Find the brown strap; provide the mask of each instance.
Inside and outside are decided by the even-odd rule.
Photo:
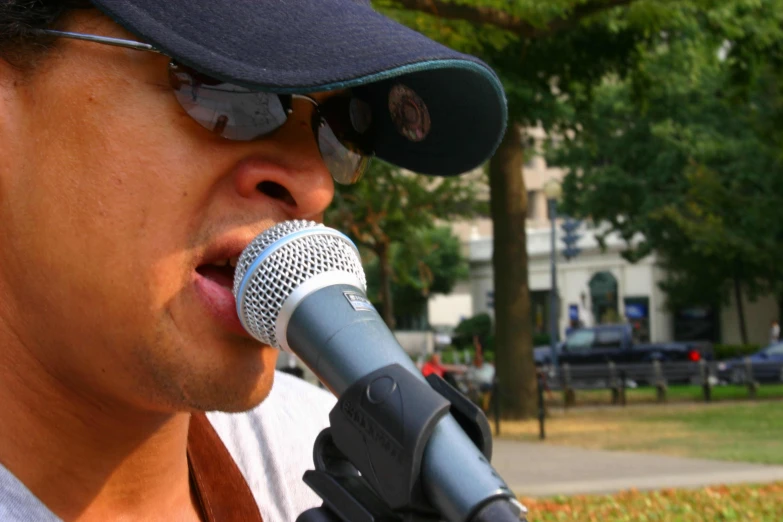
[[[263,522],[258,506],[244,477],[204,413],[196,413],[191,416],[188,438],[187,454],[192,482],[206,522]]]

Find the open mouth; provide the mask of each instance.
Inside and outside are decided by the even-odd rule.
[[[202,276],[216,283],[221,286],[233,290],[234,276],[239,255],[199,266],[196,268],[196,272]]]

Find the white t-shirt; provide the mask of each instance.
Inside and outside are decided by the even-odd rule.
[[[470,366],[467,371],[470,379],[477,383],[484,384],[492,384],[495,374],[495,366],[487,362],[483,362],[481,367],[477,367],[473,365]]]
[[[301,479],[305,471],[314,468],[312,457],[313,442],[322,429],[328,426],[328,413],[337,401],[330,393],[288,374],[276,372],[273,388],[266,400],[253,410],[242,414],[208,413],[208,418],[245,477],[259,506],[264,522],[294,522],[303,511],[321,505],[321,500]],[[0,464],[0,522],[60,522],[59,518],[54,515],[20,482]]]

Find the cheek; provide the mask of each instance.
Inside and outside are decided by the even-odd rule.
[[[142,101],[141,94],[126,93],[128,103],[119,104],[112,98],[100,98],[85,86],[76,84],[71,92],[42,93],[32,106],[27,122],[47,122],[46,126],[31,123],[19,130],[23,136],[15,153],[14,173],[7,184],[10,198],[2,198],[3,215],[17,243],[13,248],[16,274],[32,261],[39,273],[36,277],[48,292],[61,292],[57,299],[71,304],[97,302],[108,304],[96,314],[128,313],[131,299],[137,314],[160,307],[179,290],[188,254],[188,232],[197,226],[194,219],[198,196],[194,180],[207,165],[198,165],[199,154],[177,135],[174,122],[161,120],[160,115],[171,114],[170,101],[163,93],[151,92]]]

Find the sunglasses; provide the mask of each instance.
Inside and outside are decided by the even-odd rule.
[[[321,103],[304,94],[279,94],[249,89],[205,75],[172,59],[168,69],[169,83],[178,102],[189,116],[203,127],[224,138],[237,141],[251,141],[267,137],[283,126],[292,112],[293,99],[306,100],[314,106],[311,125],[322,158],[335,182],[346,185],[357,182],[366,170],[372,155],[372,112],[369,103],[349,93],[336,95]],[[52,30],[38,30],[40,35],[68,38],[163,54],[152,45],[140,42],[101,36]]]

